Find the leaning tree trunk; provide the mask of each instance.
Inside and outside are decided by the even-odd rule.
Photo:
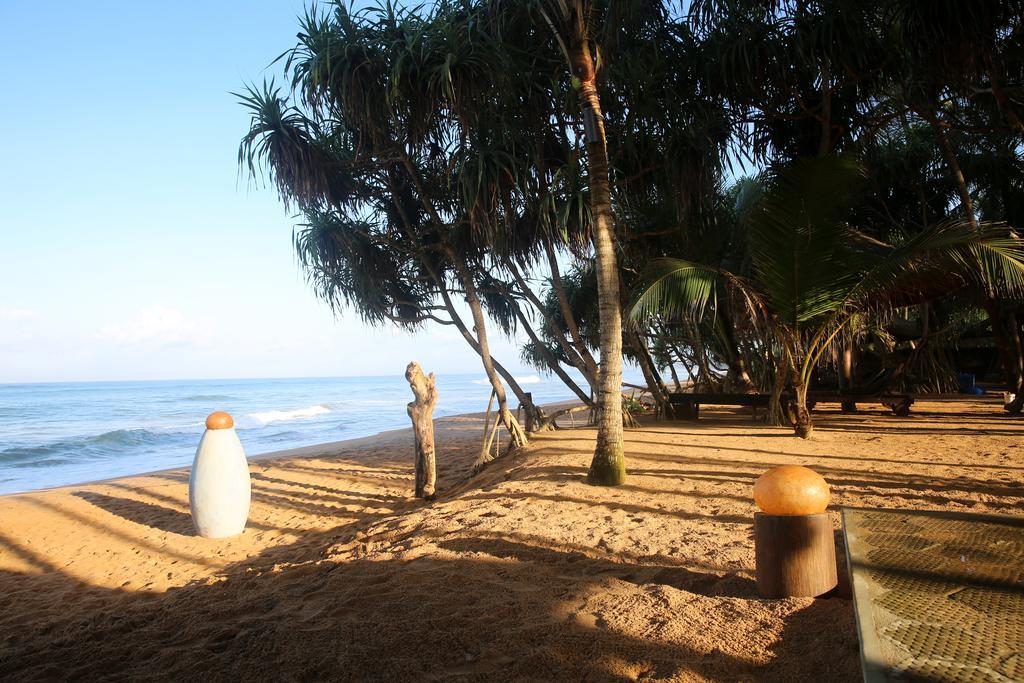
[[[573,74],[579,81],[578,102],[583,113],[588,165],[588,176],[599,302],[600,340],[600,364],[597,392],[597,434],[596,447],[588,475],[590,484],[613,486],[625,483],[626,475],[623,439],[622,376],[622,328],[618,270],[615,251],[614,222],[610,196],[608,162],[603,118],[596,83],[596,75],[581,8],[578,2],[570,18],[569,56]]]
[[[800,369],[795,361],[791,360],[789,364],[790,378],[793,389],[793,397],[790,407],[790,418],[792,422],[795,434],[800,437],[806,439],[810,438],[813,428],[810,412],[807,406],[807,398],[809,386],[809,382],[804,382],[801,376]]]
[[[551,285],[559,304],[560,309],[574,347],[585,368],[581,370],[593,390],[596,385],[599,370],[596,361],[582,338],[561,277],[556,254],[550,239],[545,237],[545,251],[548,258],[551,278]]]
[[[754,384],[749,374],[746,363],[739,345],[729,309],[727,304],[721,308],[716,318],[716,323],[723,339],[728,368],[726,378],[726,382],[730,389],[742,392],[747,392],[754,389]]]
[[[958,192],[962,207],[969,222],[973,228],[977,229],[978,225],[972,199],[961,167],[944,128],[934,115],[927,118],[931,128],[936,137],[941,151],[946,161]]]
[[[472,316],[480,355],[485,371],[498,403],[498,411],[500,420],[510,435],[510,448],[515,449],[526,445],[527,437],[514,414],[509,410],[504,386],[499,377],[491,357],[484,313],[472,275],[458,256],[452,249],[449,253],[465,291],[466,300]],[[479,468],[494,458],[488,454],[483,454],[473,466]]]
[[[1017,389],[1015,399],[1004,406],[1010,413],[1019,413],[1024,406],[1024,397],[1020,394],[1024,387],[1024,350],[1022,346],[1019,326],[1015,324],[1008,330],[1004,325],[1003,315],[999,308],[999,302],[994,299],[990,288],[986,287],[983,293],[982,306],[988,315],[1004,369],[1007,383]],[[933,116],[929,121],[936,136],[941,150],[946,160],[961,199],[961,203],[972,227],[977,228],[978,224],[973,204],[965,178],[954,151],[944,130]]]
[[[840,382],[840,389],[850,392],[854,387],[856,356],[857,351],[854,339],[852,337],[845,340],[842,349],[840,363],[840,370],[839,374]],[[841,409],[843,413],[856,413],[856,402],[851,399],[841,401]]]
[[[657,413],[665,418],[671,418],[668,391],[660,377],[655,363],[640,334],[634,330],[629,331],[629,340],[634,349],[637,364],[640,368],[651,395],[655,403]]]
[[[1013,352],[1014,364],[1012,368],[1011,378],[1015,391],[1015,397],[1003,407],[1012,414],[1020,414],[1024,408],[1024,347],[1021,336],[1021,327],[1016,313],[1011,311],[1007,316],[1009,338]]]
[[[498,376],[506,381],[524,408],[528,411],[535,411],[537,407],[533,404],[531,395],[523,390],[521,386],[516,382],[512,373],[489,354],[489,347],[482,347],[478,338],[473,335],[462,320],[440,277],[431,272],[431,277],[435,280],[440,294],[453,323],[470,347],[476,352],[485,368],[485,373],[492,388],[496,390],[495,382],[502,384]],[[478,322],[474,310],[474,327],[480,325],[483,320],[483,315]],[[488,362],[497,374],[487,373]],[[474,287],[474,294],[478,309],[480,309],[479,300]],[[483,336],[486,342],[486,328],[476,328],[483,330]],[[484,348],[488,349],[485,360]],[[504,387],[500,393],[504,398]]]
[[[768,425],[778,426],[783,424],[788,411],[782,404],[782,395],[786,384],[788,373],[788,360],[784,353],[780,353],[780,357],[775,364],[775,375],[773,379],[772,387],[766,419]]]
[[[432,415],[438,399],[434,374],[425,375],[417,362],[413,361],[407,367],[405,375],[416,400],[407,404],[407,411],[412,421],[415,444],[415,496],[419,498],[433,499],[435,493],[436,471],[436,461],[433,424]]]
[[[567,340],[564,332],[542,302],[533,292],[512,260],[506,258],[506,266],[512,275],[525,298],[531,302],[549,326],[555,339],[569,363],[582,374],[592,392],[596,383],[596,365],[591,357],[589,362],[579,354],[576,347]],[[576,395],[589,404],[590,400],[589,395],[584,396],[578,386],[561,371],[559,364],[536,337],[531,325],[525,321],[525,316],[518,306],[514,306],[516,313],[534,343],[550,367]],[[552,288],[556,287],[556,271],[552,270]],[[564,291],[559,294],[564,297]]]
[[[548,367],[563,383],[569,389],[583,402],[588,405],[591,403],[590,396],[582,390],[564,370],[558,360],[539,337],[530,322],[515,301],[510,301],[510,305],[513,309],[523,328],[539,353],[544,359]]]

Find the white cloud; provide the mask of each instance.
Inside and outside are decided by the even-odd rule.
[[[6,307],[0,306],[0,320],[23,320],[34,319],[40,317],[40,313],[36,310],[14,307]]]
[[[141,310],[132,318],[122,323],[109,325],[100,330],[100,338],[123,345],[135,345],[155,342],[160,346],[177,346],[188,345],[193,341],[198,327],[179,310],[158,305],[154,305]]]

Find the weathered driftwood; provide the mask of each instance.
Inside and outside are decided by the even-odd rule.
[[[557,410],[549,415],[544,413],[542,409],[538,409],[536,431],[545,431],[562,429],[557,422],[558,418],[568,415],[572,417],[575,413],[587,411],[591,411],[593,407],[586,405],[579,405]],[[575,427],[575,422],[573,417],[573,427]]]
[[[434,374],[424,375],[422,368],[414,361],[408,365],[405,375],[416,400],[407,404],[407,411],[412,421],[415,443],[415,497],[431,499],[435,496],[436,472],[436,458],[432,415],[437,402],[437,394]]]

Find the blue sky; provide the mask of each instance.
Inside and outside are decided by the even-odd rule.
[[[269,188],[254,187],[236,171],[237,146],[248,117],[229,92],[280,70],[264,71],[270,61],[293,44],[302,1],[149,2],[0,0],[0,77],[6,104],[0,111],[3,144],[0,159],[0,382],[400,374],[412,358],[439,372],[479,372],[479,362],[453,329],[432,327],[414,337],[399,331],[367,329],[350,314],[335,320],[304,283],[291,248],[292,221]],[[495,340],[495,356],[522,372],[513,342]]]

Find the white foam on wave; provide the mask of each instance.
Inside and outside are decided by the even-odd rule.
[[[520,384],[537,384],[542,382],[541,378],[535,374],[527,376],[514,376],[513,379]],[[489,384],[489,380],[486,378],[473,380],[473,384],[484,385]]]
[[[329,408],[323,405],[315,405],[309,407],[286,411],[269,411],[250,413],[250,417],[265,425],[270,423],[312,418],[321,415],[327,414],[332,412]]]

